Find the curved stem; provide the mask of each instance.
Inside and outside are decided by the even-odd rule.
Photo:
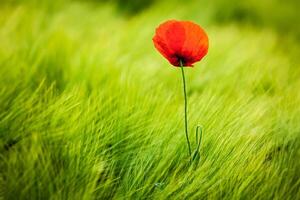
[[[193,162],[199,153],[199,158],[200,160],[200,156],[199,151],[202,139],[202,134],[203,130],[202,126],[199,126],[199,124],[196,128],[196,139],[197,147],[195,151],[193,156],[192,160]],[[199,130],[200,128],[200,137],[198,141],[199,133],[198,135]]]
[[[183,87],[184,97],[184,104],[185,120],[185,133],[188,147],[190,159],[192,159],[192,155],[190,143],[188,133],[188,118],[187,113],[188,115],[187,104],[187,99],[186,88],[186,84],[184,72],[184,69],[182,61],[180,59],[180,66],[182,74]]]

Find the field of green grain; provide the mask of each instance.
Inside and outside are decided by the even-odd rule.
[[[85,0],[1,0],[0,5],[0,199],[81,199],[264,199],[293,200],[300,199],[300,35],[298,7],[298,1],[263,0],[257,1],[219,0],[211,1],[184,0],[155,0],[113,0],[107,1]],[[184,109],[180,69],[170,65],[153,47],[152,39],[157,25],[168,19],[191,20],[201,25],[207,32],[210,42],[209,54],[193,68],[186,69],[189,103],[190,137],[195,149],[195,127],[200,124],[203,128],[203,137],[199,158],[190,166],[184,131]]]

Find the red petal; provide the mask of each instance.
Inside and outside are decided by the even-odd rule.
[[[206,34],[202,28],[196,24],[192,22],[187,21],[183,21],[182,23],[185,29],[186,37],[186,38],[185,42],[183,46],[182,53],[184,56],[186,60],[186,65],[191,65],[196,62],[201,60],[207,53],[208,49],[208,38]]]
[[[182,60],[185,66],[190,66],[194,63],[201,60],[206,54],[208,50],[208,38],[206,34],[202,28],[196,24],[192,22],[187,21],[183,21],[169,20],[162,24],[156,29],[156,33],[153,39],[154,44],[156,48],[172,65],[176,66],[180,66],[180,60]]]
[[[177,66],[179,65],[178,55],[181,51],[185,38],[185,32],[184,28],[181,24],[181,23],[175,20],[170,20],[162,24],[156,29],[156,33],[154,37],[153,36],[153,41],[156,48],[166,59],[168,59],[171,64]]]

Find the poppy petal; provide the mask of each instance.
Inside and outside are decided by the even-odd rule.
[[[193,22],[187,21],[168,20],[160,25],[156,30],[155,36],[153,38],[153,42],[155,47],[172,65],[176,66],[180,66],[180,60],[183,62],[184,66],[192,66],[195,62],[199,61],[207,54],[208,48],[208,38],[206,34],[202,28]]]

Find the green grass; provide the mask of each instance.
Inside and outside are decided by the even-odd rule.
[[[16,0],[0,5],[0,199],[198,199],[300,199],[300,100],[299,35],[294,21],[277,22],[279,3],[274,4],[269,14],[261,13],[265,0],[258,4],[250,3],[245,5],[252,9],[255,16],[250,15],[237,21],[232,11],[239,7],[233,2],[229,5],[220,0],[215,3],[191,1],[181,4],[168,1],[156,2],[148,9],[129,15],[120,12],[116,2],[104,3],[77,1],[40,2]],[[204,27],[210,38],[209,54],[193,68],[186,69],[189,102],[190,140],[195,141],[194,131],[197,124],[204,126],[203,142],[200,150],[201,158],[190,167],[183,122],[184,112],[180,69],[172,67],[154,48],[151,40],[157,25],[163,21],[172,18],[193,20]],[[293,3],[284,6],[287,16],[292,16]],[[258,25],[251,19],[259,20],[262,24]],[[219,12],[224,7],[224,15]],[[285,33],[283,27],[289,27]]]

